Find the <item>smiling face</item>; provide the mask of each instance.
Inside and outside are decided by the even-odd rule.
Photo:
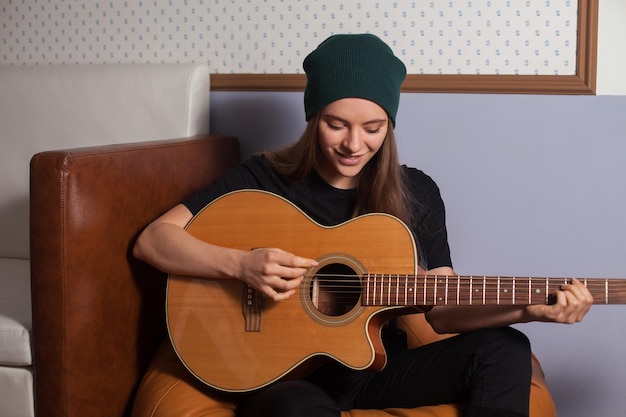
[[[335,101],[322,109],[318,127],[318,138],[322,156],[315,166],[318,173],[327,183],[336,188],[345,189],[351,189],[357,185],[358,177],[365,165],[371,160],[381,147],[386,137],[389,124],[388,116],[384,109],[374,102],[365,99],[353,98],[346,98]]]

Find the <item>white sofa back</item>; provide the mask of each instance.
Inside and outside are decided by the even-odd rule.
[[[207,65],[139,64],[129,65],[22,66],[0,66],[0,99],[2,103],[0,117],[2,151],[0,159],[0,257],[28,259],[28,215],[29,161],[33,154],[45,150],[183,137],[209,133],[209,71]]]
[[[29,234],[29,163],[32,156],[40,151],[185,137],[209,133],[209,71],[207,65],[177,64],[57,66],[0,66],[0,388],[0,416],[33,417],[33,372],[30,336],[32,331],[30,292]]]

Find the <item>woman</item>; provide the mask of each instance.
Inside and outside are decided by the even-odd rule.
[[[240,165],[207,189],[176,206],[149,225],[136,241],[134,255],[171,274],[239,279],[275,301],[285,300],[294,294],[308,268],[316,265],[317,261],[275,248],[242,251],[216,246],[192,237],[183,229],[196,213],[215,198],[236,189],[253,188],[271,191],[288,199],[321,225],[336,225],[362,213],[385,212],[404,220],[418,239],[421,266],[431,274],[454,275],[448,246],[443,203],[436,184],[421,171],[399,165],[393,130],[400,96],[400,87],[406,75],[405,67],[386,44],[373,35],[334,35],[324,42],[304,60],[307,83],[304,99],[307,127],[299,141],[284,150],[255,156]],[[240,399],[237,412],[243,416],[338,416],[341,410],[360,408],[412,407],[453,402],[465,404],[467,416],[527,416],[531,373],[530,348],[527,338],[507,325],[531,321],[576,322],[582,320],[593,301],[585,286],[576,281],[563,287],[554,305],[491,307],[434,307],[425,317],[437,332],[459,332],[458,336],[416,349],[406,350],[402,333],[391,323],[383,328],[383,338],[389,357],[387,366],[379,373],[351,370],[334,363],[323,366],[301,381],[282,381]]]

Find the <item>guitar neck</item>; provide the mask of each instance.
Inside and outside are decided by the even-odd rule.
[[[368,274],[363,277],[363,291],[362,304],[368,306],[403,306],[470,305],[514,305],[553,304],[562,285],[571,283],[571,279],[560,278],[458,276]],[[589,290],[594,298],[594,304],[626,304],[626,279],[585,278],[580,280]]]

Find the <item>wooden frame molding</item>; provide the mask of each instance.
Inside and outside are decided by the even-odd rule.
[[[402,87],[402,92],[475,93],[536,94],[561,94],[594,95],[596,88],[598,16],[598,8],[599,0],[578,0],[578,24],[576,75],[453,75],[419,74],[409,74]],[[211,90],[216,91],[303,91],[306,81],[305,74],[211,74]]]

